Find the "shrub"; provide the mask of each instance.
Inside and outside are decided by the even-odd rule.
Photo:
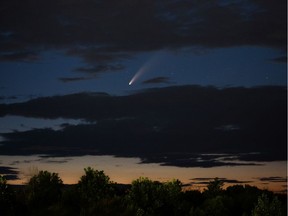
[[[281,204],[277,197],[272,197],[274,198],[270,201],[268,197],[264,192],[262,195],[258,197],[258,201],[254,208],[252,212],[252,216],[280,216],[282,215]]]
[[[128,195],[128,200],[130,207],[134,209],[137,215],[168,215],[166,214],[173,215],[177,214],[177,205],[178,207],[181,191],[181,182],[177,180],[169,181],[171,182],[162,183],[155,181],[149,179],[144,177],[140,177],[139,179],[133,181],[131,189]]]
[[[29,181],[27,187],[27,193],[28,203],[31,205],[41,207],[49,206],[58,202],[61,197],[61,189],[63,185],[62,181],[59,177],[57,173],[51,173],[47,171],[40,171],[38,174],[33,176]]]

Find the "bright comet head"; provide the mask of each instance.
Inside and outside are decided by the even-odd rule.
[[[149,62],[147,63],[145,63],[144,66],[141,67],[132,78],[129,83],[129,85],[132,85],[146,70],[147,72],[147,68],[148,70],[150,65]]]

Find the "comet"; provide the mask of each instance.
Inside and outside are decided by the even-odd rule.
[[[152,56],[149,60],[145,62],[135,74],[132,78],[128,84],[131,85],[137,80],[138,80],[140,76],[142,76],[146,71],[150,71],[149,70],[152,66],[153,65],[158,62],[158,59],[160,52],[158,52]]]
[[[131,85],[137,80],[138,80],[140,76],[142,76],[145,72],[149,71],[149,70],[152,66],[153,65],[156,63],[155,54],[154,56],[144,63],[135,74],[132,78],[128,84]]]
[[[129,83],[129,85],[131,85],[146,71],[147,71],[149,65],[145,64],[136,72],[136,73],[132,78]]]

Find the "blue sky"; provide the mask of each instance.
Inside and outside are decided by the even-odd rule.
[[[4,97],[9,97],[14,96],[22,98],[29,97],[47,96],[72,93],[84,91],[106,92],[115,95],[121,95],[131,93],[136,90],[145,88],[192,84],[201,85],[213,85],[218,87],[237,86],[243,86],[247,87],[263,85],[286,85],[286,64],[278,63],[272,60],[281,54],[281,51],[271,48],[251,47],[242,47],[211,49],[200,49],[192,48],[189,50],[166,50],[146,52],[134,56],[130,59],[122,61],[126,67],[118,71],[106,72],[98,76],[79,81],[61,82],[60,77],[76,77],[80,74],[73,69],[83,64],[80,58],[66,56],[62,53],[58,51],[54,52],[50,51],[42,54],[42,59],[34,62],[0,62],[2,78],[0,82],[1,89],[0,95]],[[146,65],[145,71],[130,87],[128,84],[136,72]],[[151,83],[145,84],[144,81],[155,78],[156,77],[165,77],[167,82],[159,83]]]

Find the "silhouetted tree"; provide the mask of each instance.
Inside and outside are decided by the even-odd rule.
[[[135,211],[137,216],[138,215],[177,215],[177,208],[180,201],[181,187],[181,183],[179,180],[175,180],[168,182],[164,183],[156,182],[158,181],[153,181],[145,177],[141,177],[132,182],[132,186],[130,191],[128,195],[128,199],[131,206]]]
[[[62,207],[61,215],[64,216],[79,216],[80,214],[80,194],[78,190],[77,185],[66,185],[62,190],[61,209]]]
[[[230,210],[231,215],[236,216],[250,215],[252,210],[254,206],[257,201],[258,197],[263,191],[254,186],[246,185],[245,186],[241,185],[235,185],[227,187],[224,194],[232,199],[232,201],[231,212]]]
[[[227,216],[231,215],[228,207],[227,204],[229,201],[230,200],[226,197],[218,195],[218,196],[206,199],[202,205],[198,208],[194,209],[195,208],[191,209],[189,216]]]
[[[7,181],[5,177],[1,175],[0,176],[0,215],[13,215],[14,209],[15,194],[11,187],[7,184]]]
[[[78,187],[81,195],[81,198],[86,200],[87,201],[94,200],[92,201],[97,201],[108,196],[112,194],[113,190],[112,186],[112,182],[110,180],[109,176],[105,175],[104,171],[103,170],[99,171],[94,169],[90,167],[84,169],[85,173],[85,175],[83,175],[78,183]]]
[[[222,181],[217,178],[210,182],[204,192],[196,191],[188,191],[182,192],[182,183],[178,180],[174,180],[162,183],[157,181],[153,181],[145,177],[141,177],[133,181],[131,185],[117,185],[111,182],[109,176],[105,175],[104,171],[98,171],[89,167],[84,169],[85,173],[76,185],[63,185],[62,181],[56,173],[51,173],[47,171],[41,171],[30,179],[27,185],[15,187],[7,184],[6,178],[0,175],[0,215],[6,216],[10,215],[37,216],[88,216],[92,215],[111,216],[117,215],[122,216],[178,216],[182,215],[199,216],[246,216],[250,215],[255,216],[282,216],[286,215],[287,205],[287,195],[274,194],[268,191],[258,189],[257,187],[246,185],[237,185],[231,186],[224,190]]]
[[[63,183],[57,173],[51,173],[47,171],[40,171],[38,174],[33,176],[29,181],[27,187],[27,197],[29,205],[35,208],[47,207],[58,202],[61,197],[61,189],[63,185]]]
[[[282,214],[281,205],[281,204],[277,197],[274,196],[272,200],[269,200],[267,194],[263,193],[262,195],[258,197],[258,201],[254,208],[252,212],[252,216],[285,216]]]
[[[209,197],[214,197],[221,194],[223,191],[222,187],[224,186],[223,180],[222,182],[219,178],[215,178],[212,182],[211,180],[207,186],[207,189],[203,192]]]
[[[163,215],[172,214],[176,215],[180,214],[180,204],[183,202],[179,199],[181,198],[182,188],[182,184],[179,180],[175,179],[174,180],[166,182],[165,181],[162,185],[163,195],[164,204],[161,213],[162,211]]]
[[[181,209],[183,213],[182,215],[189,215],[189,212],[192,212],[204,202],[204,198],[202,193],[198,190],[185,190],[185,191],[181,193]]]
[[[207,186],[207,190],[206,188],[203,193],[204,198],[204,202],[198,207],[195,208],[195,207],[190,210],[190,215],[197,216],[226,216],[230,215],[230,211],[229,209],[232,204],[232,199],[227,196],[224,193],[223,187],[224,183],[219,178],[215,178],[214,180],[209,182]]]
[[[80,196],[81,206],[81,215],[88,215],[92,214],[100,209],[104,210],[103,209],[104,207],[107,203],[107,199],[113,196],[113,190],[112,183],[110,180],[109,176],[105,175],[104,171],[103,170],[99,171],[94,169],[90,167],[84,169],[85,173],[80,179],[78,183],[78,188]]]

